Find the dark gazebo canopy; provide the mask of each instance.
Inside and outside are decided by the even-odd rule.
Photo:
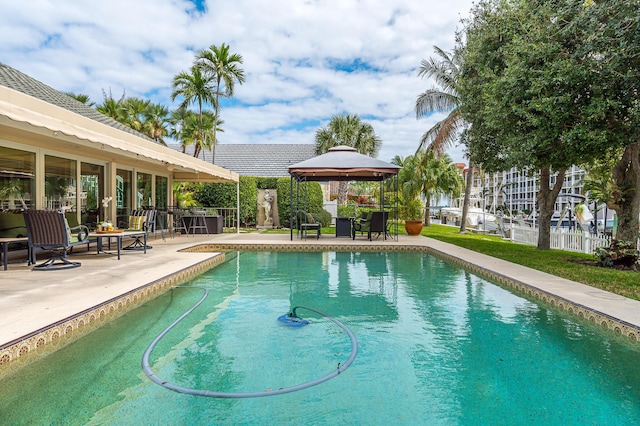
[[[290,223],[298,219],[300,211],[307,212],[306,189],[300,190],[300,183],[307,181],[379,181],[381,186],[380,210],[384,212],[384,180],[395,177],[398,173],[401,167],[358,153],[355,148],[347,146],[340,146],[329,149],[326,153],[289,166],[288,170],[291,177],[290,194],[291,206]],[[392,210],[395,226],[395,234],[397,237],[397,204]],[[293,239],[293,226],[291,226],[291,239]],[[294,180],[297,186],[294,192]],[[397,200],[397,183],[395,188]]]
[[[381,181],[398,174],[400,167],[356,152],[355,148],[344,146],[339,146],[330,149],[327,153],[306,160],[290,166],[288,169],[291,176],[298,179],[304,178],[308,181]]]

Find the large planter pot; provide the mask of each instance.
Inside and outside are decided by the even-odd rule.
[[[404,225],[406,231],[408,235],[413,236],[420,235],[421,232],[423,227],[423,223],[422,220],[406,220]]]

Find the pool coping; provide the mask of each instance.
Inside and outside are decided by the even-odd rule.
[[[297,242],[265,243],[236,241],[228,242],[199,242],[177,251],[189,253],[211,253],[210,257],[145,284],[63,319],[0,346],[0,377],[11,368],[24,366],[44,355],[54,352],[59,349],[167,291],[224,262],[226,251],[350,251],[354,252],[413,251],[428,253],[454,264],[536,301],[566,312],[571,316],[588,321],[636,343],[640,342],[640,321],[634,323],[606,313],[601,310],[559,294],[555,291],[531,283],[521,278],[535,272],[545,279],[559,281],[564,285],[581,286],[590,290],[610,294],[596,289],[473,252],[469,250],[426,238],[430,244],[387,244],[365,245],[359,243],[343,244]],[[615,302],[625,301],[634,304],[633,308],[640,306],[640,302],[615,295]],[[505,263],[511,269],[517,270],[515,274],[504,268]],[[502,268],[487,263],[501,263]]]

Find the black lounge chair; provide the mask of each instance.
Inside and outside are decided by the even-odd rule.
[[[67,259],[67,252],[75,246],[88,244],[89,229],[83,225],[70,228],[62,211],[48,210],[25,210],[23,213],[28,235],[29,259],[30,263],[36,264],[35,253],[35,248],[39,247],[45,250],[49,250],[53,252],[52,257],[40,264],[34,266],[34,270],[57,270],[75,268],[81,266],[81,262],[72,262]]]
[[[388,232],[387,228],[388,212],[376,211],[372,211],[367,214],[367,217],[364,221],[355,221],[352,231],[352,237],[355,241],[356,232],[367,233],[367,237],[371,242],[373,233],[377,234],[376,238],[383,234],[384,235],[385,240]]]

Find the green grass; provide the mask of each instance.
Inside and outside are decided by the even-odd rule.
[[[632,271],[623,271],[576,263],[575,261],[587,260],[592,261],[597,260],[595,256],[586,254],[557,250],[537,250],[538,247],[514,243],[497,237],[470,233],[460,235],[458,228],[440,225],[432,225],[424,228],[421,235],[459,246],[494,257],[545,272],[634,299],[640,300],[640,274]]]

